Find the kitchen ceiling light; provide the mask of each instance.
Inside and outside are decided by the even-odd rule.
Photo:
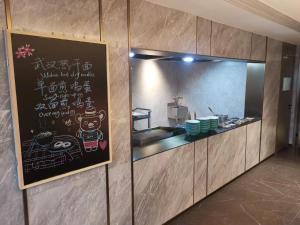
[[[184,57],[181,59],[185,62],[193,62],[194,60],[194,58],[192,57]]]
[[[134,52],[130,52],[129,55],[130,58],[132,58],[136,55],[135,54]]]

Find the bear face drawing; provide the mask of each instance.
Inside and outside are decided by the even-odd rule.
[[[103,140],[103,133],[100,129],[101,127],[101,123],[105,118],[105,112],[102,110],[98,112],[96,110],[94,107],[90,107],[86,109],[84,114],[80,114],[77,118],[78,121],[80,125],[80,127],[77,133],[77,135],[82,141],[84,148],[86,152],[89,152],[98,150],[99,146],[99,141]]]

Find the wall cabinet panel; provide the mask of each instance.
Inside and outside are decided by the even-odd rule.
[[[252,34],[251,54],[251,55],[250,59],[255,60],[265,61],[266,59],[266,44],[267,46],[266,39],[268,39],[264,36],[259,35],[255,34]]]
[[[216,56],[233,58],[244,59],[249,59],[251,50],[251,39],[252,33],[248,32],[232,27],[218,23],[212,21],[212,25],[211,48],[211,55]]]
[[[111,124],[111,134],[113,140],[111,144],[113,155],[113,162],[108,166],[109,186],[110,225],[132,225],[132,215],[131,170],[131,157],[130,134],[130,117],[128,108],[129,102],[129,76],[128,53],[127,0],[102,0],[102,7],[101,40],[106,40],[109,44],[109,62],[110,84],[110,115],[112,119]]]
[[[207,186],[208,190],[208,195],[224,185],[232,180],[241,174],[245,171],[245,158],[246,136],[246,126],[244,126],[230,131],[217,135],[208,138],[208,182]]]
[[[263,160],[275,153],[276,141],[276,131],[277,125],[278,105],[279,101],[280,81],[281,66],[282,48],[282,42],[272,39],[268,39],[267,46],[266,67],[265,71],[264,94],[263,110],[262,123],[262,128],[261,147],[260,160]]]
[[[260,121],[247,125],[247,135],[246,154],[246,170],[250,169],[251,168],[259,163],[259,155],[260,147],[261,127],[261,121]]]
[[[197,54],[204,55],[210,55],[210,50],[211,46],[210,44],[211,38],[211,34],[212,22],[203,18],[199,17],[197,17]]]
[[[151,49],[158,50],[179,52],[196,53],[196,23],[197,17],[183,12],[153,4],[143,0],[130,0],[130,27],[131,47],[136,48]]]
[[[206,197],[207,187],[207,138],[203,139],[195,142],[195,156],[194,175],[194,203],[195,203]]]
[[[164,223],[192,205],[193,203],[193,181],[194,143],[192,143],[157,155],[134,162],[134,216],[136,225],[156,225]]]

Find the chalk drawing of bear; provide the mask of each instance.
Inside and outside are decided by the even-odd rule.
[[[100,148],[101,150],[105,150],[107,143],[107,141],[103,140],[103,133],[100,129],[101,127],[101,123],[105,118],[106,115],[104,110],[102,110],[98,112],[96,111],[95,107],[90,107],[86,109],[84,114],[80,114],[76,116],[80,126],[79,130],[77,132],[77,137],[80,138],[83,144],[84,148],[86,152],[92,152],[97,150]]]

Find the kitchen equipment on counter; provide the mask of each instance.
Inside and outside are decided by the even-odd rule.
[[[217,116],[219,119],[219,124],[221,124],[225,123],[228,119],[228,115],[216,114],[218,115],[214,115]]]
[[[219,119],[219,124],[222,124],[228,120],[228,115],[222,114],[216,114],[209,106],[208,108],[209,110],[213,115],[218,117]]]
[[[144,146],[155,142],[164,139],[182,134],[186,133],[185,129],[181,127],[154,127],[156,128],[152,128],[138,131],[134,131],[132,136],[133,146]]]
[[[210,117],[198,117],[197,119],[200,123],[200,132],[203,133],[208,133],[208,132],[210,129]]]
[[[210,121],[210,130],[212,131],[218,128],[219,124],[219,118],[216,116],[211,116],[209,117]]]
[[[185,122],[185,126],[187,134],[193,136],[195,136],[199,134],[201,129],[200,128],[200,121],[196,120],[186,120]]]
[[[146,108],[136,108],[132,110],[132,116],[133,126],[133,130],[135,130],[134,125],[134,123],[135,121],[147,119],[148,121],[148,128],[152,127],[151,126],[151,110]]]
[[[185,120],[187,118],[188,114],[188,107],[186,106],[182,106],[180,103],[180,99],[182,99],[182,97],[177,96],[179,97],[174,97],[174,102],[170,103],[167,104],[167,109],[168,119],[173,119],[177,122],[181,120]]]

